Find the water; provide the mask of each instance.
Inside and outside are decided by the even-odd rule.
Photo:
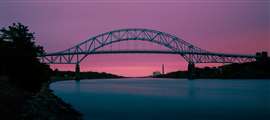
[[[73,81],[65,81],[53,83],[50,86],[54,93],[60,97],[65,101],[84,114],[84,119],[87,120],[270,120],[270,80],[191,80],[168,79],[139,78],[137,79],[118,79],[96,80],[83,80],[79,82]]]

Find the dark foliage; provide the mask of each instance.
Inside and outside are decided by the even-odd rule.
[[[172,72],[162,75],[154,76],[152,77],[159,78],[187,78],[188,76],[188,72],[186,71],[178,71],[174,72]]]
[[[115,75],[107,73],[101,72],[103,73],[93,72],[81,72],[80,75],[80,79],[98,79],[113,78],[124,78],[121,76]],[[71,79],[75,79],[76,73],[72,71],[58,71],[56,68],[55,72],[54,70],[52,75],[56,81],[57,80],[59,79],[60,80]]]
[[[10,81],[17,84],[20,87],[24,89],[29,91],[34,92],[39,90],[43,82],[45,82],[49,80],[51,71],[48,65],[39,62],[38,58],[37,57],[42,54],[44,54],[44,49],[40,46],[35,44],[35,40],[34,33],[29,32],[29,31],[28,27],[23,25],[20,23],[13,23],[12,25],[7,27],[8,28],[2,28],[0,31],[0,54],[1,58],[0,63],[0,74],[8,76]]]

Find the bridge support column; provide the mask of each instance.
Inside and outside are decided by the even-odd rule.
[[[195,64],[190,62],[188,64],[188,79],[191,80],[195,78]]]
[[[75,80],[80,80],[80,67],[79,63],[77,63],[75,69]]]

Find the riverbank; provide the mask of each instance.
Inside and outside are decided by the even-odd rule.
[[[27,92],[22,89],[21,89],[9,82],[7,78],[5,78],[1,77],[0,82],[0,96],[1,102],[0,106],[1,118],[3,118],[13,120],[82,120],[82,114],[74,109],[73,110],[72,106],[66,103],[61,99],[55,95],[53,93],[48,87],[48,84],[45,84],[41,90],[36,94],[31,93]]]
[[[236,63],[224,65],[217,67],[212,67],[196,68],[191,72],[193,73],[186,71],[181,71],[171,72],[164,74],[155,76],[153,77],[160,78],[188,78],[192,73],[192,77],[196,79],[270,79],[270,60],[266,60],[264,61],[260,61],[244,63]]]

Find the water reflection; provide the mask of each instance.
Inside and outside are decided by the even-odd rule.
[[[81,92],[80,88],[81,89],[80,85],[81,87],[80,83],[81,84],[79,80],[75,80],[75,89],[76,93],[80,94],[79,93]]]
[[[194,99],[196,95],[195,96],[196,92],[195,94],[196,90],[196,89],[194,85],[195,83],[192,81],[188,81],[188,96],[190,99]]]

